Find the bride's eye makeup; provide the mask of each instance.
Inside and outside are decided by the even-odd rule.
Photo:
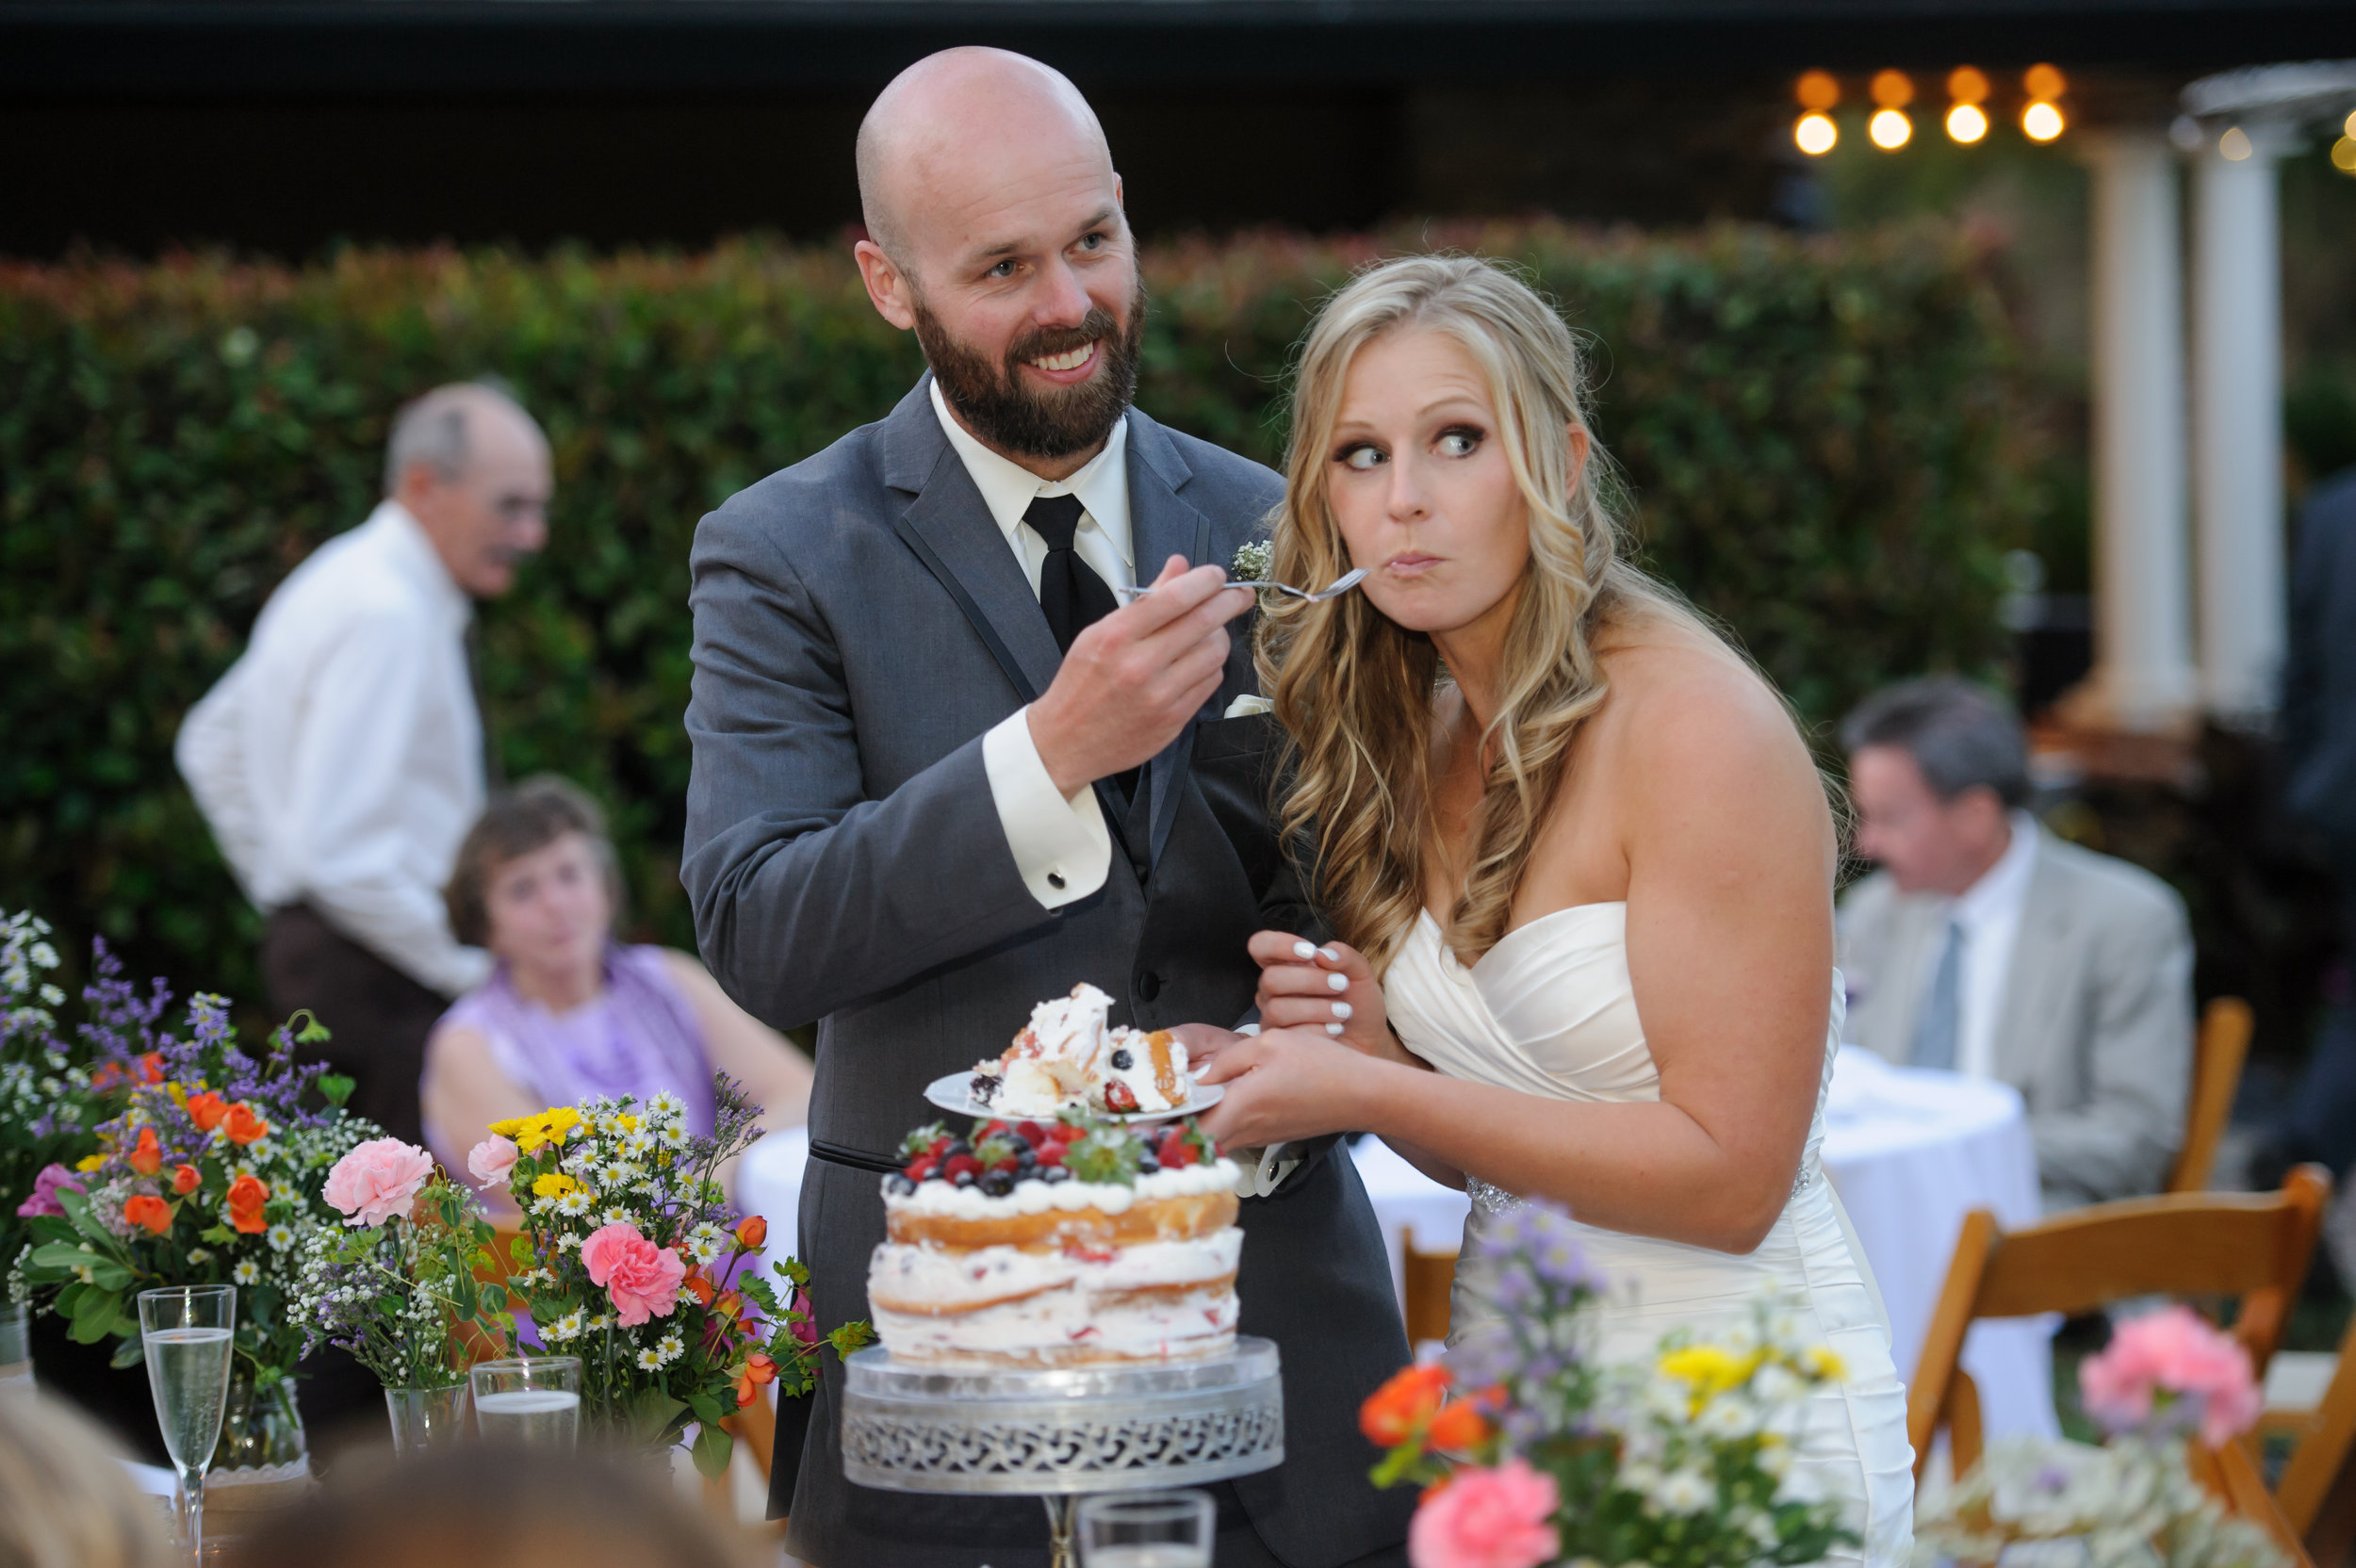
[[[1358,471],[1367,471],[1388,460],[1387,454],[1372,443],[1359,442],[1345,446],[1335,452],[1333,461]]]
[[[1467,457],[1475,453],[1486,438],[1486,432],[1470,425],[1455,425],[1443,430],[1436,438],[1435,447],[1442,455],[1451,457]]]

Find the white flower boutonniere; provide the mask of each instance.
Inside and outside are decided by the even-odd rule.
[[[1224,711],[1222,717],[1231,718],[1247,717],[1272,712],[1272,702],[1267,697],[1254,694],[1243,694],[1234,698]]]

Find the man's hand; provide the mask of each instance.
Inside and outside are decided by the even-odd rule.
[[[1058,792],[1070,798],[1095,781],[1141,765],[1168,746],[1218,689],[1231,645],[1225,625],[1254,604],[1252,591],[1225,589],[1225,571],[1211,565],[1187,570],[1184,557],[1171,556],[1152,591],[1106,615],[1078,634],[1049,689],[1026,711],[1033,742]]]

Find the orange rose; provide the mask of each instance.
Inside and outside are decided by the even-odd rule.
[[[162,1156],[155,1134],[152,1127],[142,1127],[134,1147],[127,1156],[127,1162],[136,1173],[145,1176],[154,1176],[161,1170]]]
[[[1428,1444],[1434,1448],[1448,1451],[1467,1451],[1485,1440],[1489,1434],[1489,1425],[1478,1408],[1469,1402],[1460,1400],[1447,1404],[1432,1417],[1426,1434]]]
[[[1439,1413],[1451,1376],[1446,1367],[1436,1363],[1402,1369],[1362,1404],[1360,1422],[1362,1432],[1376,1445],[1389,1448],[1411,1439]]]
[[[185,1196],[196,1190],[201,1181],[200,1174],[194,1167],[187,1164],[181,1164],[175,1167],[172,1181],[172,1189],[177,1195]]]
[[[190,1096],[187,1103],[187,1111],[199,1130],[209,1133],[215,1129],[228,1114],[228,1105],[215,1093],[206,1091]]]
[[[163,1078],[163,1064],[161,1053],[152,1052],[140,1056],[140,1083],[150,1085],[160,1083]]]
[[[681,1286],[702,1305],[710,1306],[714,1298],[714,1288],[709,1280],[703,1276],[699,1268],[691,1267],[682,1279]]]
[[[242,1233],[260,1233],[268,1228],[262,1210],[270,1193],[267,1185],[252,1174],[242,1174],[233,1183],[227,1194],[227,1201],[234,1229]]]
[[[160,1236],[170,1230],[172,1220],[172,1209],[161,1198],[150,1195],[139,1195],[129,1199],[124,1205],[123,1218],[128,1223]]]
[[[765,1218],[758,1215],[744,1217],[736,1229],[735,1234],[741,1246],[748,1250],[761,1248],[765,1240],[767,1230]]]
[[[740,1407],[751,1405],[759,1397],[758,1387],[775,1380],[777,1369],[773,1359],[761,1352],[753,1352],[736,1379],[737,1402]]]
[[[269,1123],[253,1109],[250,1103],[241,1101],[229,1108],[225,1121],[225,1134],[231,1142],[240,1145],[249,1145],[269,1135],[270,1129]]]

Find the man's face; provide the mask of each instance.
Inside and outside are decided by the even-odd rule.
[[[913,162],[893,189],[903,229],[889,258],[870,241],[859,249],[872,296],[887,318],[916,331],[950,405],[985,443],[1011,454],[1054,460],[1087,453],[1105,439],[1134,394],[1146,301],[1120,189],[1100,138],[1063,116],[1045,113],[977,131],[970,143]]]
[[[398,497],[427,531],[452,578],[464,591],[478,598],[499,597],[512,588],[519,563],[545,547],[548,531],[546,512],[553,490],[548,449],[537,432],[504,409],[477,408],[469,412],[467,466],[456,480],[444,481],[424,464],[412,466],[401,481]]]
[[[1950,800],[1942,800],[1929,785],[1913,757],[1900,746],[1865,746],[1850,758],[1850,790],[1857,811],[1857,849],[1888,870],[1902,891],[1958,894],[1969,890],[2004,848],[2007,813],[1994,792],[1984,787],[1966,788]]]

